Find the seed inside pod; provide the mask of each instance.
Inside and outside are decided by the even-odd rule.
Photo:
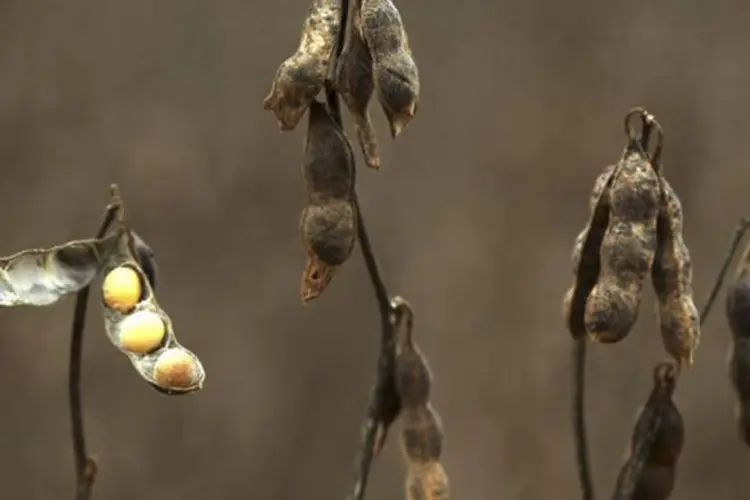
[[[162,353],[155,364],[153,375],[156,383],[160,386],[166,388],[188,388],[194,385],[195,379],[197,375],[197,368],[193,359],[189,354],[182,349],[178,348],[170,348]]]
[[[151,311],[138,311],[125,318],[121,324],[119,336],[120,343],[123,348],[129,351],[141,354],[145,354],[154,350],[161,344],[166,334],[166,327],[160,315]]]
[[[139,275],[135,270],[128,266],[121,266],[110,271],[104,279],[102,287],[104,303],[109,307],[123,313],[125,313],[133,309],[140,299],[142,294],[142,288],[141,279]]]

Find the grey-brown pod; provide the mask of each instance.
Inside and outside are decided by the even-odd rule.
[[[659,363],[654,370],[654,385],[646,404],[639,413],[634,429],[630,446],[630,455],[618,478],[618,489],[614,499],[629,498],[636,500],[666,500],[673,490],[676,474],[676,467],[684,445],[685,432],[683,419],[672,398],[679,368],[669,363]],[[630,487],[632,492],[627,492]]]
[[[158,268],[154,251],[136,232],[131,231],[136,257],[139,265],[143,271],[152,289],[155,291],[156,289],[158,277]]]
[[[408,498],[418,499],[449,498],[448,478],[440,462],[443,446],[444,436],[441,418],[429,401],[432,381],[432,375],[426,359],[417,346],[413,337],[413,312],[409,303],[397,295],[391,300],[395,350],[394,376],[396,392],[401,402],[401,445],[407,465],[406,491]]]
[[[744,250],[738,265],[737,271],[733,281],[728,288],[726,299],[726,315],[732,335],[732,342],[729,353],[729,370],[730,382],[736,398],[736,419],[740,437],[745,444],[750,447],[750,244]]]
[[[412,120],[418,109],[420,89],[419,73],[410,48],[406,31],[399,11],[391,0],[361,0],[361,19],[363,36],[369,48],[373,61],[373,74],[379,101],[388,120],[392,138],[397,137]]]
[[[637,319],[644,282],[651,271],[657,247],[657,218],[659,213],[660,189],[659,175],[636,140],[631,140],[615,171],[609,191],[609,222],[600,246],[600,268],[598,280],[587,298],[584,316],[586,332],[590,339],[606,343],[618,342],[628,334]]]
[[[311,103],[324,87],[329,71],[331,55],[340,30],[341,4],[340,0],[313,0],[303,25],[301,38],[297,51],[280,65],[275,75],[270,92],[264,101],[264,109],[273,111],[282,130],[294,129]]]
[[[0,306],[6,307],[21,306],[47,306],[55,303],[65,296],[78,292],[91,283],[100,271],[104,261],[116,246],[116,237],[108,236],[101,239],[94,239],[73,241],[57,246],[45,249],[28,249],[0,259]]]
[[[373,71],[373,62],[368,48],[361,31],[361,18],[359,6],[355,4],[352,10],[351,33],[338,60],[335,79],[337,89],[354,121],[355,130],[365,163],[369,168],[378,169],[380,165],[379,149],[375,129],[368,109],[370,101],[374,92]]]
[[[563,312],[568,330],[574,339],[581,339],[586,333],[584,318],[586,302],[599,277],[601,265],[600,256],[600,247],[607,227],[609,223],[609,191],[615,171],[617,165],[611,165],[606,167],[596,180],[589,200],[590,216],[585,228],[576,238],[572,254],[574,281],[566,293],[563,300]]]
[[[107,336],[115,347],[128,357],[136,371],[153,387],[161,392],[169,395],[184,394],[201,389],[205,379],[205,371],[198,357],[179,343],[176,338],[171,319],[158,304],[148,279],[138,261],[136,243],[132,233],[122,222],[118,222],[113,233],[118,235],[117,245],[107,258],[103,267],[104,283],[101,303]],[[123,273],[134,272],[138,280],[137,288],[140,292],[130,307],[125,307],[122,301],[116,303],[109,299],[107,288],[109,273]]]
[[[663,342],[666,351],[682,366],[692,364],[700,339],[700,317],[694,302],[692,283],[692,262],[689,250],[683,238],[683,212],[681,202],[667,179],[661,176],[661,196],[660,209],[657,226],[657,249],[652,269],[652,281],[659,305],[658,311]]]
[[[308,254],[308,258],[302,278],[300,292],[303,303],[319,297],[327,287],[340,267],[347,261],[355,246],[357,235],[357,215],[354,203],[354,159],[350,144],[340,127],[328,114],[323,104],[315,100],[310,105],[308,130],[305,145],[303,171],[305,177],[308,203],[301,214],[300,225],[302,239]]]

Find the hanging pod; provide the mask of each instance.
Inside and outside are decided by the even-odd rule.
[[[171,320],[156,301],[151,283],[139,263],[135,237],[121,220],[112,232],[117,238],[115,248],[104,263],[101,300],[106,332],[110,341],[129,358],[137,372],[158,391],[171,395],[192,392],[202,388],[205,377],[205,372],[197,356],[179,344],[175,336]]]
[[[77,292],[89,285],[99,272],[104,262],[116,248],[117,238],[111,235],[100,239],[72,241],[65,244],[46,249],[28,249],[0,259],[0,306],[10,307],[17,306],[45,306],[53,304],[66,296]]]
[[[353,154],[349,142],[341,129],[328,114],[323,104],[314,99],[310,107],[308,131],[305,144],[303,170],[306,183],[308,203],[301,214],[300,225],[301,234],[308,256],[302,277],[300,293],[303,302],[307,302],[320,296],[330,283],[338,270],[348,260],[355,246],[357,237],[357,215],[354,203],[354,189],[355,175]]]
[[[264,101],[264,109],[273,111],[279,123],[281,130],[290,130],[295,128],[311,103],[323,88],[329,73],[330,57],[340,30],[345,28],[340,26],[341,10],[341,0],[313,0],[303,25],[301,38],[297,51],[280,65],[273,80],[271,91]]]
[[[363,37],[367,44],[373,61],[373,73],[375,85],[381,106],[388,120],[392,137],[396,138],[413,119],[418,109],[420,89],[419,73],[408,41],[408,37],[399,11],[391,0],[361,0],[361,23]]]
[[[370,101],[374,92],[373,69],[373,60],[362,33],[361,12],[360,7],[356,1],[352,11],[350,35],[337,62],[335,81],[337,89],[348,109],[353,119],[355,130],[365,163],[369,168],[376,169],[380,167],[379,149],[376,132],[368,109]]]
[[[588,296],[584,313],[585,332],[591,340],[606,343],[618,342],[627,336],[637,320],[645,278],[650,275],[657,247],[657,221],[660,205],[660,179],[657,169],[642,146],[643,137],[633,132],[629,125],[630,116],[639,115],[643,120],[645,111],[639,109],[630,112],[626,117],[626,131],[629,140],[624,152],[614,172],[608,192],[609,208],[608,224],[599,249],[600,267],[598,279]]]

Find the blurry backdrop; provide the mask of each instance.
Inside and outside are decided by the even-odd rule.
[[[99,310],[92,300],[84,357],[85,421],[90,448],[102,461],[95,499],[343,499],[351,485],[360,426],[373,376],[378,339],[376,306],[358,253],[321,299],[305,308],[299,304],[298,287],[304,256],[296,224],[305,199],[300,169],[304,126],[283,136],[261,104],[278,64],[295,50],[308,1],[188,0],[5,0],[0,3],[0,168],[1,254],[93,235],[106,202],[108,183],[119,182],[134,227],[155,247],[162,271],[159,300],[173,318],[180,341],[200,355],[208,373],[204,391],[188,397],[168,398],[149,388],[105,338]],[[571,281],[570,246],[588,216],[587,200],[596,175],[622,153],[622,116],[632,105],[645,105],[666,128],[665,169],[685,204],[687,241],[695,257],[695,289],[702,304],[739,216],[750,213],[750,98],[748,3],[705,2],[401,1],[400,7],[420,69],[423,89],[418,117],[394,144],[378,107],[373,106],[382,143],[383,171],[359,171],[362,205],[389,287],[414,303],[418,339],[435,372],[434,403],[443,416],[447,437],[444,457],[456,499],[572,499],[579,496],[569,429],[569,335],[563,328],[559,301]],[[71,498],[74,478],[66,400],[67,352],[72,299],[50,308],[0,310],[0,475],[3,500]],[[686,419],[687,441],[674,497],[684,500],[748,498],[748,452],[737,439],[724,357],[730,341],[720,303],[706,327],[695,366],[683,379],[676,397]],[[638,327],[622,344],[594,348],[590,360],[589,419],[596,484],[602,498],[610,494],[637,409],[650,390],[651,366],[663,357],[649,292]],[[402,497],[403,471],[396,439],[391,439],[371,478],[370,499]]]

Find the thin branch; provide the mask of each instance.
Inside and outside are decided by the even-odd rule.
[[[730,242],[729,248],[725,257],[721,268],[718,274],[713,287],[700,314],[700,323],[703,325],[711,309],[717,298],[722,285],[734,256],[738,250],[743,237],[750,227],[750,218],[743,218],[737,226]]]
[[[381,319],[381,341],[377,364],[376,381],[370,395],[370,401],[362,430],[355,482],[352,493],[348,496],[349,500],[364,500],[370,471],[376,453],[383,444],[388,428],[400,411],[400,401],[395,391],[395,384],[393,378],[393,368],[395,361],[393,326],[391,320],[392,308],[388,291],[380,271],[365,224],[356,190],[353,194],[353,202],[357,218],[357,234],[361,251],[372,285]],[[340,101],[333,82],[339,58],[345,43],[350,7],[350,0],[342,0],[340,28],[337,43],[332,55],[329,78],[326,83],[325,94],[328,111],[334,120],[343,128]]]
[[[73,317],[69,356],[69,404],[72,428],[73,447],[76,471],[76,500],[86,500],[90,498],[97,471],[97,464],[94,458],[87,454],[83,424],[81,388],[81,365],[83,337],[90,286],[86,286],[77,294]],[[120,209],[120,205],[117,199],[113,199],[107,208],[102,223],[96,236],[97,239],[104,237]]]
[[[377,450],[381,447],[389,426],[400,411],[400,401],[395,391],[395,384],[393,378],[393,370],[395,359],[393,325],[390,318],[392,306],[369,239],[359,205],[355,196],[355,207],[359,215],[358,228],[358,235],[363,256],[378,304],[381,320],[381,340],[377,363],[376,380],[370,395],[370,402],[363,426],[359,452],[357,460],[357,475],[352,493],[348,500],[364,500],[370,469]]]
[[[335,83],[335,77],[337,70],[338,61],[342,53],[346,41],[347,27],[349,18],[350,4],[349,0],[341,0],[339,30],[335,46],[334,46],[329,64],[329,73],[325,83],[325,97],[329,114],[340,127],[343,127],[343,123],[340,102],[336,89]]]
[[[582,500],[594,500],[594,492],[587,435],[585,419],[585,376],[587,341],[585,337],[573,341],[572,352],[573,376],[573,399],[572,404],[574,439],[579,479],[582,495]]]

